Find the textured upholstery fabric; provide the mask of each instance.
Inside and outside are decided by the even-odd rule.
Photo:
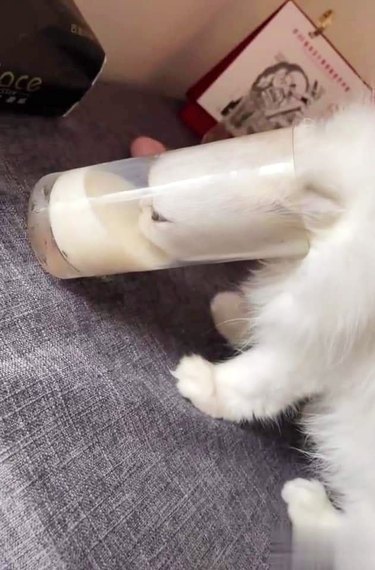
[[[170,146],[190,145],[195,141],[176,119],[177,103],[123,88],[97,85],[70,117],[60,120],[0,115],[0,281],[1,350],[0,355],[0,570],[116,569],[125,570],[191,569],[234,570],[268,568],[271,529],[287,518],[279,495],[282,482],[302,470],[297,456],[289,447],[293,432],[234,425],[205,417],[179,396],[168,371],[182,354],[193,350],[215,359],[227,353],[223,342],[214,331],[208,309],[209,298],[217,291],[234,284],[245,269],[240,265],[201,267],[111,278],[59,282],[42,273],[29,248],[25,228],[28,194],[35,181],[45,173],[126,157],[130,140],[139,133],[157,136]]]

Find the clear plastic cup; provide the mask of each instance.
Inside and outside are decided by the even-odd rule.
[[[306,255],[309,246],[306,231],[298,214],[287,206],[289,199],[295,191],[296,181],[293,146],[293,128],[257,134],[169,152],[157,156],[124,160],[47,175],[36,184],[31,195],[28,220],[30,241],[37,257],[44,269],[52,275],[64,279],[154,270],[191,264],[298,256]]]

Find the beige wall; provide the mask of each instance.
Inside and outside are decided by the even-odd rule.
[[[281,4],[282,0],[75,0],[107,51],[108,61],[104,74],[107,78],[148,85],[164,92],[180,95],[196,80]],[[375,83],[375,35],[374,31],[375,11],[375,0],[301,0],[297,3],[315,20],[328,8],[336,9],[336,18],[327,35],[365,78],[369,83]]]

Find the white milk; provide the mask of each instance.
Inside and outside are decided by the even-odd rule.
[[[85,168],[64,173],[56,181],[51,192],[49,208],[50,221],[53,237],[62,254],[74,268],[84,275],[102,275],[121,272],[150,270],[168,265],[171,261],[140,233],[138,221],[140,212],[138,198],[130,192],[134,187],[127,181],[116,174],[91,168]],[[125,198],[129,192],[129,199]]]

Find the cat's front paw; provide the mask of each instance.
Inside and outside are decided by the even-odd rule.
[[[338,513],[330,501],[322,484],[316,480],[310,480],[299,478],[286,482],[282,490],[282,497],[288,507],[288,513],[291,521],[294,527],[303,528],[307,527],[311,528],[328,527],[336,526],[338,519]]]
[[[215,418],[221,417],[217,395],[215,380],[215,365],[197,355],[183,357],[176,369],[172,374],[177,380],[177,387],[182,396],[191,401],[193,405],[203,412]]]

